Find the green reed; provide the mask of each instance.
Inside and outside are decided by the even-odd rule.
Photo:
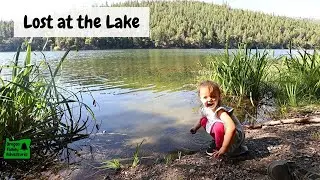
[[[98,168],[106,169],[104,168],[109,169],[120,170],[122,167],[123,166],[118,159],[112,159],[114,160],[106,161],[102,162],[102,164],[106,164]]]
[[[291,53],[289,58],[285,58],[286,67],[287,69],[288,81],[292,81],[296,83],[297,85],[298,92],[297,96],[301,98],[308,99],[319,99],[320,97],[320,57],[316,50],[314,50],[312,54],[308,53],[305,49],[303,52],[299,51],[299,55],[295,56]]]
[[[231,105],[236,105],[236,107],[241,107],[240,113],[248,113],[248,104],[254,105],[251,107],[256,107],[263,97],[271,95],[276,101],[279,108],[288,107],[284,109],[292,107],[299,107],[303,105],[314,104],[318,103],[320,96],[320,56],[315,49],[312,54],[305,50],[298,51],[298,55],[294,55],[290,49],[288,54],[278,58],[270,57],[266,50],[260,52],[256,51],[252,53],[252,51],[244,46],[239,46],[238,50],[230,55],[228,49],[224,54],[217,56],[209,56],[204,62],[200,63],[202,67],[197,78],[198,81],[209,79],[215,81],[220,84],[227,102]],[[249,107],[249,111],[254,113],[255,110],[251,111]]]
[[[225,95],[230,96],[235,96],[240,98],[240,103],[243,98],[250,98],[253,105],[255,105],[260,99],[262,95],[268,70],[270,66],[268,62],[268,55],[267,51],[259,52],[252,53],[251,49],[248,49],[245,47],[240,46],[238,50],[234,53],[230,54],[227,50],[223,55],[217,56],[210,56],[206,64],[200,72],[200,79],[210,79],[220,84],[223,91]]]
[[[70,50],[65,53],[54,70],[45,59],[38,64],[31,62],[31,45],[27,44],[26,58],[23,65],[19,65],[18,61],[21,49],[21,45],[17,51],[15,61],[12,65],[1,68],[12,68],[12,75],[10,81],[0,77],[0,142],[7,138],[12,140],[26,138],[31,138],[31,148],[32,158],[27,163],[34,162],[38,164],[52,160],[62,153],[62,149],[68,149],[68,144],[81,139],[88,137],[88,127],[90,120],[90,116],[94,121],[95,117],[89,106],[82,102],[81,94],[72,92],[58,86],[55,79],[62,64],[65,60]],[[9,161],[15,165],[22,164],[25,161]],[[0,144],[0,154],[3,155],[4,144]],[[24,168],[30,168],[29,166]]]
[[[320,57],[315,49],[312,54],[305,50],[301,51],[302,50],[298,51],[298,55],[293,55],[290,49],[290,53],[286,56],[281,57],[281,63],[277,63],[278,69],[277,75],[273,75],[274,79],[277,79],[273,83],[275,88],[277,91],[276,95],[278,103],[284,105],[288,105],[293,107],[317,103],[320,97]]]

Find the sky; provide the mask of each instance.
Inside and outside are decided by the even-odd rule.
[[[320,20],[320,0],[203,0],[201,1],[219,4],[225,3],[229,4],[232,8],[236,8],[245,9],[256,11],[261,11],[267,13],[273,13],[276,15],[281,15],[291,17],[311,18]],[[35,13],[61,12],[75,8],[83,8],[90,7],[95,4],[99,5],[108,2],[109,5],[116,2],[122,2],[127,0],[54,0],[56,1],[48,0],[2,0],[0,8],[0,20],[13,20],[16,18],[20,18],[24,16],[25,12],[29,12],[31,11]]]

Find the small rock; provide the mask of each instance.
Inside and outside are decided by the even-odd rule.
[[[51,180],[55,180],[59,179],[59,175],[55,175],[53,174],[47,179]]]
[[[312,156],[308,154],[304,155],[308,158],[312,158]]]
[[[270,146],[266,148],[269,150],[267,151],[270,151],[276,148],[272,147],[274,146]]]
[[[8,177],[4,178],[7,180],[17,180],[15,178],[11,177],[10,178]]]
[[[195,172],[195,169],[189,169],[191,170],[188,172],[193,173]]]
[[[44,176],[50,176],[50,171],[45,171],[47,172],[41,172],[41,175]]]
[[[310,165],[313,167],[318,165],[318,163],[314,162]]]

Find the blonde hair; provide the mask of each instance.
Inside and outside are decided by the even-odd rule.
[[[198,89],[198,96],[200,93],[200,88],[205,87],[209,88],[209,93],[212,94],[210,93],[214,93],[218,95],[219,95],[219,100],[218,104],[220,107],[221,103],[221,95],[222,93],[220,88],[218,84],[214,82],[209,80],[204,80],[206,81],[203,81],[199,84]]]

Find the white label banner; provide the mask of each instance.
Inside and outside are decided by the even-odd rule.
[[[38,13],[33,12],[27,13],[21,18],[14,20],[14,37],[149,37],[149,28],[150,14],[149,7],[91,7],[93,8],[79,9],[73,9],[68,12],[58,13],[54,12]]]

